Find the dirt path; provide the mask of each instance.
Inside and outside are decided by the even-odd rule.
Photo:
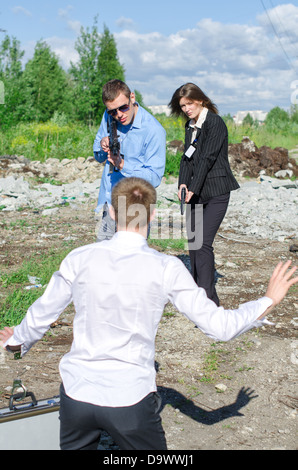
[[[298,357],[298,343],[296,335],[298,322],[297,307],[297,288],[292,288],[288,298],[273,313],[270,318],[276,325],[252,331],[229,343],[215,343],[204,335],[169,305],[161,322],[156,341],[157,384],[163,399],[162,417],[169,448],[173,450],[216,449],[240,450],[245,449],[269,449],[296,450],[297,391],[296,380]],[[43,217],[32,210],[1,213],[0,226],[0,260],[3,272],[15,271],[23,260],[28,260],[33,253],[47,254],[64,246],[76,246],[95,241],[94,200],[75,208],[63,207],[51,217]],[[297,254],[289,252],[290,243],[248,239],[232,233],[222,233],[216,237],[215,246],[217,269],[222,276],[217,283],[219,296],[223,305],[228,308],[263,295],[271,272],[277,261],[291,258],[297,262]],[[8,353],[0,352],[0,407],[7,407],[10,387],[15,378],[21,378],[25,386],[36,395],[37,399],[47,398],[58,394],[60,381],[58,370],[59,359],[71,347],[73,308],[69,307],[48,335],[41,341],[21,360],[15,361]],[[176,252],[177,256],[187,259],[187,252]],[[5,290],[1,287],[1,296],[6,295]]]

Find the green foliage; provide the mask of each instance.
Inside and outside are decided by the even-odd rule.
[[[0,122],[2,128],[11,126],[23,119],[24,111],[24,103],[28,95],[28,91],[24,85],[22,66],[22,59],[25,52],[20,50],[20,42],[13,38],[6,36],[0,46],[0,80],[2,81],[4,89],[4,103],[1,103],[0,108]]]
[[[115,39],[106,26],[104,26],[104,31],[101,37],[100,44],[100,51],[98,57],[98,70],[100,71],[101,87],[107,82],[112,79],[119,79],[125,81],[124,66],[119,63],[118,55],[117,50]]]
[[[124,80],[124,69],[120,64],[117,55],[117,50],[114,38],[110,33],[107,27],[104,27],[104,31],[102,35],[99,34],[97,28],[97,21],[95,18],[92,30],[81,28],[81,33],[76,43],[75,47],[79,56],[79,60],[77,64],[71,64],[70,72],[73,82],[73,93],[76,104],[75,113],[76,119],[83,121],[89,125],[99,123],[105,108],[102,102],[102,88],[104,84],[111,79],[116,78]]]
[[[22,155],[31,160],[35,160],[44,161],[48,158],[53,157],[61,160],[65,158],[77,158],[80,156],[86,157],[92,154],[92,148],[97,129],[89,127],[83,124],[68,123],[65,115],[56,113],[52,119],[44,123],[21,123],[12,128],[0,130],[0,154],[15,154]]]
[[[33,58],[26,63],[23,71],[22,66],[22,60],[24,53],[20,48],[20,43],[17,39],[6,36],[0,45],[0,80],[4,87],[4,103],[0,107],[0,123],[2,130],[23,122],[48,122],[57,113],[64,113],[70,121],[75,122],[79,121],[90,126],[98,124],[101,119],[104,108],[101,97],[103,84],[114,77],[125,81],[124,67],[119,63],[116,44],[113,36],[105,25],[103,34],[99,34],[95,17],[93,28],[84,30],[83,27],[75,46],[79,56],[78,64],[71,64],[69,71],[65,71],[59,64],[58,58],[51,50],[45,41],[38,41],[35,47]],[[29,145],[26,141],[23,145]]]
[[[254,121],[251,115],[248,113],[243,120],[243,125],[246,126],[252,126],[254,123]]]
[[[0,154],[22,154],[29,159],[43,161],[50,157],[61,159],[83,157],[91,155],[95,135],[104,110],[101,96],[103,84],[110,79],[117,78],[125,81],[125,68],[119,61],[114,37],[105,25],[101,35],[98,31],[96,17],[92,28],[82,28],[75,46],[79,57],[78,62],[71,65],[67,72],[62,69],[56,56],[44,41],[37,41],[33,58],[26,63],[23,71],[22,62],[24,54],[17,39],[6,36],[0,45],[0,80],[4,84],[5,102],[0,105]],[[231,115],[223,116],[228,128],[230,144],[240,142],[246,134],[259,146],[294,148],[298,143],[298,109],[296,104],[288,113],[276,106],[269,112],[264,124],[260,125],[248,115],[241,126],[236,126]],[[167,131],[167,141],[176,140],[184,141],[184,127],[185,119],[160,114],[155,116]],[[178,176],[181,155],[167,152],[166,161],[166,175]],[[140,105],[145,106],[140,92],[135,90],[136,98]]]
[[[290,110],[290,114],[291,120],[293,123],[297,123],[298,125],[298,105],[296,104],[294,105],[292,105]]]
[[[229,135],[229,143],[237,143],[241,142],[244,136],[249,136],[250,139],[255,142],[257,147],[268,146],[272,148],[279,147],[290,149],[294,148],[298,142],[298,123],[291,119],[287,122],[281,121],[276,124],[268,123],[265,122],[263,125],[235,125],[234,122],[226,121]]]
[[[282,123],[287,123],[290,121],[290,117],[288,113],[284,110],[278,107],[274,107],[274,108],[270,110],[266,117],[265,122],[267,126],[275,126],[279,127]]]
[[[6,297],[4,302],[1,306],[0,311],[0,329],[6,326],[10,326],[12,327],[20,323],[24,317],[28,309],[43,293],[44,289],[35,289],[29,290],[15,289]]]
[[[55,111],[60,111],[65,110],[68,84],[67,75],[59,64],[58,59],[45,42],[39,41],[36,45],[33,58],[27,62],[24,72],[23,77],[24,82],[29,93],[28,106],[29,115],[27,115],[27,120],[34,120],[40,122],[48,121],[53,115]]]
[[[53,251],[46,257],[35,257],[23,263],[18,270],[9,274],[4,273],[0,273],[0,284],[7,292],[5,297],[0,306],[0,328],[7,326],[13,326],[17,324],[22,320],[31,304],[42,295],[53,273],[58,270],[61,262],[71,249],[65,249],[58,253]],[[37,277],[40,283],[43,287],[26,290],[25,287],[29,285],[28,276]]]
[[[176,154],[167,151],[166,154],[166,158],[165,175],[168,176],[178,177],[179,173],[181,157],[181,154],[177,152]]]
[[[0,155],[11,154],[23,155],[30,160],[44,161],[48,158],[53,157],[59,159],[85,157],[92,155],[93,142],[97,131],[97,127],[78,122],[76,123],[69,121],[67,115],[62,112],[54,112],[53,118],[46,122],[20,123],[13,127],[4,128],[0,129]],[[236,143],[241,142],[243,136],[249,136],[259,148],[264,145],[273,148],[277,147],[294,148],[298,142],[298,123],[295,119],[297,115],[294,108],[292,117],[287,123],[282,122],[275,126],[266,124],[257,126],[246,124],[237,127],[232,120],[225,119],[229,134],[229,143]],[[184,119],[169,117],[163,114],[155,116],[167,131],[167,141],[178,140],[184,141]],[[181,156],[179,152],[175,155],[167,151],[165,175],[178,177]]]
[[[181,140],[184,141],[185,127],[185,118],[181,117],[166,116],[166,114],[156,114],[155,116],[158,121],[159,121],[166,131],[167,137],[167,141],[177,140]]]

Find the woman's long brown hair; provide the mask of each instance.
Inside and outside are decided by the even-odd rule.
[[[184,113],[181,109],[180,104],[179,104],[182,97],[187,98],[192,101],[201,101],[203,106],[207,108],[216,114],[218,114],[218,110],[216,105],[212,102],[198,86],[192,83],[186,83],[180,87],[175,91],[169,104],[171,110],[171,114],[179,116],[180,115],[184,115]]]

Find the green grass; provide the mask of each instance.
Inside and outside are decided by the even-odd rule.
[[[185,249],[185,240],[183,239],[150,239],[150,237],[149,236],[148,242],[149,246],[158,250],[164,252],[168,250],[175,251],[184,251]]]
[[[81,156],[85,157],[93,155],[93,144],[97,129],[81,124],[73,124],[59,125],[51,121],[44,123],[32,123],[26,124],[22,123],[8,129],[0,131],[0,154],[3,155],[7,154],[12,155],[22,155],[31,160],[38,160],[42,162],[49,158],[57,158],[61,160],[65,158],[73,159]]]
[[[281,147],[291,150],[298,145],[298,124],[294,123],[286,128],[270,127],[265,125],[261,125],[257,127],[251,126],[237,126],[232,123],[227,123],[229,135],[229,144],[241,142],[244,136],[248,136],[255,144],[259,148],[263,146],[267,146],[272,148]]]
[[[0,130],[0,155],[22,155],[31,160],[44,161],[49,158],[53,157],[61,160],[65,158],[73,159],[93,155],[93,144],[98,128],[79,123],[66,122],[53,119],[45,123],[21,123],[8,129]],[[231,121],[227,121],[229,136],[229,143],[237,143],[242,141],[243,136],[248,136],[259,147],[265,145],[273,148],[277,147],[294,148],[298,143],[298,124],[290,121],[285,124],[252,126],[237,126]],[[184,141],[185,121],[182,117],[176,118],[162,114],[155,116],[165,129],[167,141],[178,140]],[[172,155],[167,151],[165,176],[178,176],[181,155]]]
[[[15,326],[21,322],[25,315],[29,307],[41,296],[45,289],[41,288],[29,290],[24,290],[21,288],[17,289],[14,289],[5,299],[1,306],[0,311],[0,327],[2,328],[6,326]]]
[[[181,154],[177,152],[177,154],[175,155],[167,151],[166,153],[166,157],[165,176],[167,177],[171,176],[176,177],[178,177],[179,173],[181,157]]]
[[[0,273],[0,283],[2,294],[0,305],[0,327],[9,326],[13,326],[20,323],[29,308],[43,293],[53,273],[58,270],[62,260],[71,251],[71,247],[57,252],[50,252],[48,256],[40,257],[36,256],[29,260],[24,262],[18,269],[10,273]],[[38,283],[44,286],[27,290],[24,288],[30,284],[27,276],[38,277]]]

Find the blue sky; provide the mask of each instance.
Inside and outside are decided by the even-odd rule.
[[[94,16],[98,15],[98,29],[101,33],[105,23],[117,42],[119,58],[126,71],[126,80],[132,89],[140,90],[147,105],[167,104],[176,88],[187,81],[195,82],[217,103],[221,114],[234,113],[240,110],[269,110],[276,106],[287,108],[291,106],[298,83],[298,1],[262,0],[190,0],[186,2],[175,0],[153,0],[146,2],[131,0],[124,1],[92,0],[53,0],[49,1],[23,0],[11,0],[8,5],[0,7],[0,28],[7,31],[0,33],[0,40],[7,34],[15,37],[20,41],[26,60],[32,57],[36,42],[41,39],[45,40],[59,57],[62,65],[67,68],[70,60],[75,61],[77,56],[74,46],[81,27],[92,27]]]

